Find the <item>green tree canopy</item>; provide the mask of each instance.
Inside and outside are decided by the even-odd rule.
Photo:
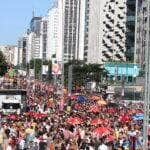
[[[1,50],[0,53],[0,76],[3,76],[7,71],[7,67],[8,67],[5,57],[2,52]]]
[[[27,66],[28,70],[30,69],[28,68],[33,69],[35,68],[35,77],[36,79],[40,79],[41,78],[42,66],[43,65],[48,65],[49,68],[48,73],[48,78],[46,79],[50,80],[51,78],[51,68],[52,64],[50,60],[48,60],[50,61],[46,60],[42,62],[42,59],[34,59],[30,60],[30,62]]]
[[[86,64],[83,62],[74,60],[65,64],[65,82],[67,85],[68,81],[68,71],[69,65],[73,65],[73,84],[76,85],[83,85],[87,82],[90,81],[101,82],[101,80],[103,77],[107,77],[107,71],[101,66],[103,65],[97,64]]]

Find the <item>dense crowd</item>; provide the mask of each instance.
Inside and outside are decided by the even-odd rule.
[[[19,81],[19,88],[27,89],[27,103],[26,112],[23,112],[19,115],[15,114],[5,115],[1,115],[0,138],[0,149],[9,150],[79,150],[142,150],[143,118],[142,119],[143,112],[141,106],[143,104],[135,104],[136,108],[132,110],[132,105],[123,103],[116,103],[107,99],[104,99],[102,93],[88,93],[81,91],[68,95],[65,90],[63,98],[55,93],[55,88],[53,85],[35,80],[31,81],[29,80],[23,79]]]

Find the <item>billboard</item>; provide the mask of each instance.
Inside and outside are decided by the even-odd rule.
[[[48,69],[49,71],[48,66],[49,65],[42,65],[42,73],[43,75],[47,75],[48,73]]]
[[[139,75],[140,68],[137,64],[123,63],[105,63],[104,66],[104,68],[108,71],[109,75],[114,76],[130,76],[135,77]]]
[[[52,66],[52,74],[55,75],[61,75],[62,71],[61,72],[62,68],[62,65],[59,63],[53,63]]]
[[[18,69],[18,73],[23,76],[26,76],[27,74],[27,72],[23,70]]]
[[[0,95],[0,102],[1,100],[0,104],[0,108],[2,108],[2,104],[5,103],[21,103],[21,99],[22,99],[21,95],[11,95],[4,94]]]
[[[35,74],[34,69],[29,69],[29,75],[30,77],[34,77]]]

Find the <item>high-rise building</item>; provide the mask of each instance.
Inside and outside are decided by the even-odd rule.
[[[100,34],[102,29],[103,28],[101,22],[102,24],[100,17],[101,16],[100,11],[103,7],[102,8],[103,2],[104,1],[94,0],[96,1],[89,0],[85,0],[85,6],[84,8],[85,14],[84,18],[85,17],[83,25],[81,24],[82,27],[84,24],[84,30],[83,39],[84,43],[83,50],[83,58],[85,62],[90,63],[101,63],[101,58],[102,60],[101,54],[101,50],[100,45],[101,47],[101,42],[100,38],[102,35]],[[81,6],[83,6],[82,4],[82,0],[81,2]],[[82,18],[82,13],[81,16]]]
[[[31,32],[33,32],[37,34],[38,35],[40,35],[41,25],[41,23],[42,17],[37,17],[33,16],[33,18],[31,20],[30,24],[30,28]]]
[[[136,14],[136,0],[127,0],[127,14],[126,29],[126,60],[129,61],[133,62],[134,60],[134,55],[135,45],[134,47],[135,43],[135,22],[136,18],[135,20],[136,16],[135,18]]]
[[[37,36],[34,32],[30,32],[29,34],[28,32],[27,39],[27,53],[26,58],[27,56],[27,62],[30,62],[31,59],[38,59],[42,58],[41,48],[40,43],[40,36]]]
[[[18,64],[18,47],[14,45],[0,45],[0,51],[2,51],[6,59],[7,63],[11,64],[15,66]]]
[[[48,23],[47,16],[43,17],[42,17],[41,23],[40,36],[40,54],[41,52],[40,56],[41,54],[40,58],[42,58],[44,60],[49,60],[48,57],[47,41],[48,34],[47,29],[48,31]]]
[[[64,60],[65,62],[69,60],[75,59],[77,49],[78,41],[78,37],[79,17],[79,0],[64,0],[63,3],[63,9],[62,13],[64,14],[63,19],[63,46],[64,56]]]
[[[146,31],[148,31],[147,22],[149,20],[148,17],[149,17],[148,15],[147,0],[137,0],[137,9],[136,26],[136,36],[135,51],[134,60],[135,62],[140,64],[143,69],[145,65],[145,51],[147,47],[147,34],[150,34]]]
[[[26,65],[27,61],[27,36],[24,36],[18,40],[18,64]]]
[[[43,17],[33,17],[30,23],[30,31],[28,34],[28,49],[27,58],[28,62],[31,58],[42,58],[47,60],[55,58],[57,61],[61,61],[63,57],[65,62],[75,59],[84,61],[87,63],[103,63],[110,60],[119,61],[126,61],[126,55],[129,52],[133,51],[134,44],[130,42],[135,39],[133,39],[133,34],[127,31],[132,31],[133,27],[129,26],[132,24],[132,17],[127,17],[127,1],[132,1],[130,0],[68,0],[58,0],[55,6],[51,8],[48,12],[47,16]],[[132,10],[128,15],[128,16],[133,15]],[[131,40],[126,41],[127,38],[131,38]],[[133,7],[128,6],[128,9]],[[126,23],[127,18],[129,22]],[[127,53],[126,53],[126,49],[128,49]]]
[[[57,58],[57,53],[60,45],[59,36],[59,28],[61,25],[59,23],[59,14],[58,5],[55,5],[55,6],[51,8],[48,12],[47,17],[48,22],[47,25],[47,59],[52,60],[53,58],[54,62]]]
[[[126,0],[100,0],[102,1],[96,0],[85,0],[80,2],[82,8],[80,10],[82,21],[81,20],[80,25],[82,32],[82,36],[79,37],[84,44],[80,43],[79,50],[84,54],[83,56],[84,60],[88,63],[101,63],[112,60],[117,61],[126,61],[126,55],[125,57],[126,47],[125,43],[126,39]]]
[[[26,58],[28,63],[31,59],[42,59],[43,57],[43,48],[44,50],[43,44],[45,47],[44,43],[45,45],[43,38],[45,38],[45,29],[43,29],[44,19],[41,18],[43,17],[33,17],[31,20],[30,24],[30,28],[27,32],[26,38],[27,40],[27,47]]]

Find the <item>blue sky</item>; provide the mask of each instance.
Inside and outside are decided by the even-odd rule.
[[[29,26],[30,21],[32,17],[33,8],[35,11],[35,15],[37,16],[41,16],[45,15],[47,11],[52,5],[53,0],[0,0],[0,44],[15,44],[17,43],[17,39],[24,34],[26,30]]]

